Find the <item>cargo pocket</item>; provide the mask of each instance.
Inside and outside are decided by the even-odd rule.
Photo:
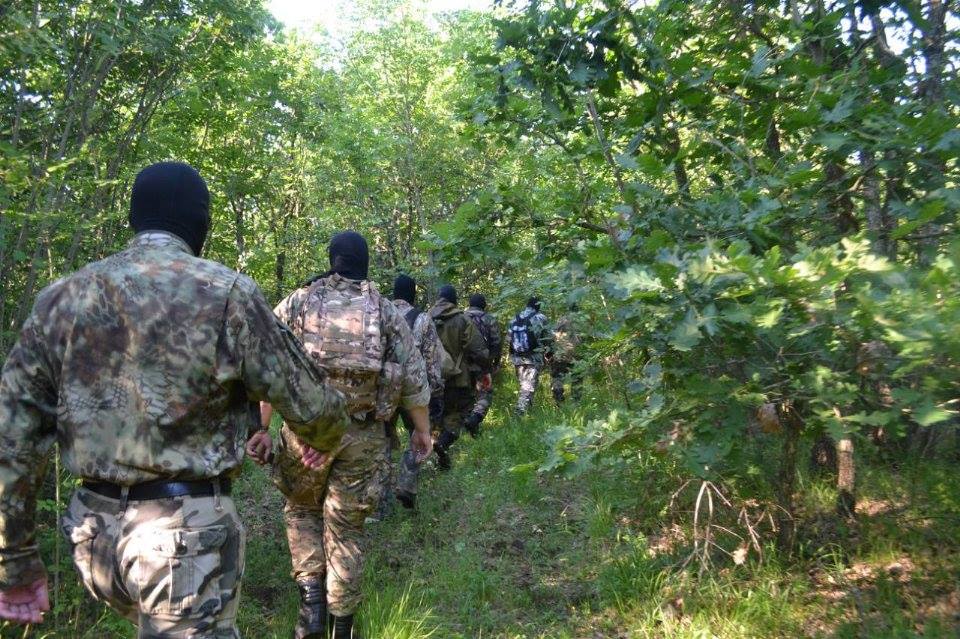
[[[105,585],[109,586],[109,581],[105,584],[98,584],[95,557],[95,541],[100,531],[97,520],[94,516],[88,515],[81,520],[72,518],[69,511],[64,515],[61,525],[61,530],[71,545],[73,561],[84,585],[96,598],[101,599],[106,595],[101,586]]]
[[[200,613],[207,615],[214,614],[222,608],[221,590],[220,585],[222,569],[222,549],[228,537],[227,526],[220,525],[202,528],[188,528],[150,532],[138,555],[138,580],[139,600],[141,613],[149,615],[164,615],[191,616]]]

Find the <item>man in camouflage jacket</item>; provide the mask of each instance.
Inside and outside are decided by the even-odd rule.
[[[296,633],[297,639],[326,638],[331,630],[333,639],[357,639],[353,617],[362,600],[361,579],[363,570],[365,521],[378,507],[384,475],[389,472],[384,422],[400,407],[406,410],[416,426],[410,443],[421,463],[430,453],[432,446],[427,408],[431,391],[426,368],[407,323],[392,302],[381,296],[367,277],[369,259],[366,241],[356,232],[344,232],[333,237],[329,250],[331,270],[293,292],[276,306],[275,315],[302,339],[312,357],[332,357],[323,361],[335,383],[340,374],[343,378],[350,422],[340,445],[331,455],[332,461],[318,471],[305,471],[300,459],[312,457],[287,426],[283,427],[276,462],[277,483],[286,498],[284,517],[294,576],[302,598]],[[391,371],[396,375],[378,382],[376,410],[352,411],[350,386],[362,383],[362,373],[348,356],[351,352],[360,357],[372,352],[379,353],[376,365],[385,374]],[[375,306],[371,312],[363,311],[363,334],[357,333],[343,317],[323,316],[338,304],[348,304],[361,298]],[[264,428],[269,425],[270,407],[262,406]],[[327,622],[327,612],[332,616],[332,629]],[[257,437],[267,439],[266,431]]]
[[[519,394],[516,412],[521,416],[529,410],[535,396],[540,374],[545,365],[547,358],[552,356],[553,344],[553,338],[548,319],[540,310],[541,303],[537,297],[531,297],[528,301],[526,306],[516,317],[511,327],[519,321],[527,321],[537,344],[531,352],[525,353],[515,353],[511,345],[511,361],[515,368],[517,374],[519,386]]]
[[[575,401],[580,398],[583,378],[582,372],[577,368],[577,356],[581,341],[581,332],[577,325],[577,306],[572,306],[569,313],[559,319],[553,332],[554,338],[552,356],[549,361],[552,394],[557,404],[563,403],[565,396],[565,383],[569,381],[571,389],[571,395]]]
[[[487,303],[485,296],[481,294],[473,294],[470,299],[470,306],[466,309],[465,314],[474,324],[487,344],[490,357],[490,371],[483,371],[476,367],[472,371],[476,385],[476,400],[472,409],[465,421],[465,428],[475,437],[479,435],[480,425],[488,412],[493,400],[493,378],[499,372],[502,358],[502,345],[501,328],[495,317],[486,311]]]
[[[230,496],[230,478],[239,473],[249,429],[258,425],[257,399],[273,402],[300,438],[321,451],[337,447],[346,420],[343,396],[325,383],[325,373],[313,365],[293,335],[278,323],[254,281],[215,262],[198,259],[209,225],[207,186],[196,171],[185,164],[163,163],[142,170],[132,188],[130,222],[137,234],[125,250],[55,282],[41,292],[4,367],[0,384],[0,618],[36,624],[46,606],[46,573],[37,551],[35,524],[36,496],[53,443],[57,440],[65,467],[82,481],[61,521],[80,577],[92,595],[138,625],[140,637],[239,637],[235,623],[244,563],[244,531]]]
[[[432,425],[439,427],[442,416],[442,402],[444,387],[441,366],[440,342],[435,326],[429,314],[415,307],[416,293],[416,281],[402,273],[394,281],[393,302],[412,330],[415,346],[424,359],[431,392],[430,419]],[[412,448],[406,448],[397,467],[396,486],[393,493],[406,508],[414,508],[420,467]],[[392,459],[398,417],[402,419],[406,429],[412,436],[414,425],[408,413],[401,408],[388,423],[388,461]],[[380,517],[384,516],[391,497],[391,475],[385,478]]]

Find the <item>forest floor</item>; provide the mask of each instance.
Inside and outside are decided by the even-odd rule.
[[[804,525],[799,558],[785,561],[767,547],[761,560],[754,552],[741,566],[721,557],[705,572],[675,567],[689,553],[689,526],[669,515],[666,507],[678,477],[655,456],[636,461],[639,472],[624,472],[623,466],[598,466],[573,478],[536,472],[546,455],[545,432],[571,415],[544,405],[522,421],[509,417],[510,390],[504,388],[479,440],[460,440],[451,473],[426,470],[416,513],[398,508],[371,529],[371,550],[365,569],[366,602],[361,612],[366,639],[494,639],[614,639],[640,637],[960,637],[960,496],[955,465],[931,462],[904,464],[897,472],[876,464],[861,464],[858,523],[843,527],[830,517],[835,494],[828,480],[802,479]],[[283,502],[264,471],[248,463],[235,495],[248,529],[247,568],[239,622],[244,638],[290,638],[297,604],[280,512]],[[61,554],[55,613],[37,629],[0,627],[0,638],[99,638],[135,636],[131,625],[94,603],[82,591],[51,525],[57,505],[44,499],[41,542],[45,557]]]

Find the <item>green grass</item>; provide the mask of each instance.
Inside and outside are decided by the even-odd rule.
[[[502,390],[481,439],[458,442],[453,472],[425,471],[418,511],[412,515],[398,507],[383,522],[371,527],[361,617],[367,639],[456,639],[784,637],[956,637],[960,632],[960,537],[956,533],[960,512],[954,466],[941,462],[910,462],[897,471],[860,460],[861,517],[857,525],[844,526],[829,516],[836,495],[829,478],[803,476],[800,503],[805,514],[798,557],[781,558],[771,546],[739,567],[720,557],[706,574],[676,568],[688,551],[689,517],[672,519],[666,504],[681,480],[665,460],[647,455],[624,464],[604,464],[572,478],[535,471],[546,454],[544,433],[571,416],[548,406],[545,392],[533,414],[519,421],[510,417],[511,390]],[[239,623],[245,638],[291,637],[297,603],[280,515],[281,499],[262,470],[248,465],[235,493],[248,530],[247,571]],[[2,628],[0,637],[131,637],[133,628],[92,602],[77,584],[68,560],[61,556],[56,615],[37,630]],[[58,544],[49,511],[41,538],[45,557],[53,557]],[[677,536],[673,551],[662,552],[663,532],[672,528]]]

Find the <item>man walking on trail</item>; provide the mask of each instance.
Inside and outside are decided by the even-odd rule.
[[[167,162],[144,168],[133,183],[129,221],[137,235],[124,250],[53,283],[41,292],[0,377],[0,619],[37,624],[49,606],[46,572],[37,551],[34,523],[37,493],[54,440],[59,443],[64,465],[82,481],[61,521],[81,579],[91,594],[137,625],[139,637],[239,637],[235,622],[244,563],[244,531],[230,495],[231,479],[239,472],[249,428],[257,428],[257,399],[274,403],[300,438],[322,452],[337,446],[346,421],[343,396],[331,387],[291,333],[279,325],[254,281],[219,264],[199,258],[210,224],[208,187],[189,165]]]
[[[450,285],[444,285],[439,292],[439,298],[430,312],[436,326],[442,345],[452,360],[452,368],[445,376],[442,429],[435,445],[439,468],[449,470],[451,466],[449,451],[454,442],[458,439],[466,417],[466,412],[474,405],[474,389],[470,369],[487,372],[489,352],[483,338],[474,325],[457,306],[457,291]]]
[[[549,365],[551,377],[551,388],[554,399],[558,405],[565,401],[565,383],[569,381],[571,389],[571,396],[576,401],[580,399],[583,373],[577,368],[577,351],[581,342],[580,330],[578,329],[576,320],[579,309],[576,305],[571,305],[570,311],[559,319],[553,332],[554,340],[552,356],[549,360]]]
[[[395,279],[393,293],[394,303],[413,333],[414,343],[424,360],[431,393],[430,420],[432,424],[439,426],[442,419],[442,404],[444,385],[439,337],[430,315],[415,306],[416,294],[416,281],[402,273]],[[395,496],[405,508],[413,508],[415,504],[420,464],[411,446],[403,453],[397,469]],[[387,423],[387,432],[389,441],[387,459],[392,462],[392,451],[396,442],[396,424],[399,416],[411,437],[415,426],[408,412],[401,407]],[[391,495],[391,478],[388,474],[384,479],[383,495],[381,505],[381,517],[384,513]]]
[[[526,306],[514,319],[508,327],[508,339],[512,362],[515,367],[519,384],[519,395],[516,410],[518,415],[526,414],[534,399],[540,374],[545,364],[546,359],[552,355],[553,339],[547,318],[540,310],[541,305],[538,297],[530,297]]]
[[[467,316],[473,323],[484,339],[489,351],[490,368],[489,372],[482,371],[475,367],[471,371],[476,387],[476,400],[470,413],[466,418],[464,426],[473,437],[478,437],[480,430],[480,425],[488,412],[493,400],[492,378],[499,372],[502,358],[502,348],[501,329],[495,318],[486,311],[487,303],[485,296],[481,294],[473,294],[470,299],[470,305],[465,312]]]
[[[331,454],[331,462],[319,470],[305,470],[301,458],[312,459],[314,455],[286,424],[282,429],[276,461],[278,486],[286,498],[284,514],[294,576],[302,599],[295,634],[296,639],[355,639],[354,615],[361,601],[365,519],[377,509],[384,473],[389,473],[384,422],[401,406],[415,423],[411,443],[419,463],[429,455],[432,447],[427,407],[431,393],[425,366],[405,319],[390,300],[382,297],[368,277],[369,254],[365,238],[350,230],[333,236],[329,248],[330,270],[304,285],[278,304],[274,313],[301,338],[308,353],[327,371],[333,384],[345,395],[350,422],[340,444]],[[271,443],[267,429],[272,409],[266,404],[262,408],[264,430],[257,436],[268,451]]]

